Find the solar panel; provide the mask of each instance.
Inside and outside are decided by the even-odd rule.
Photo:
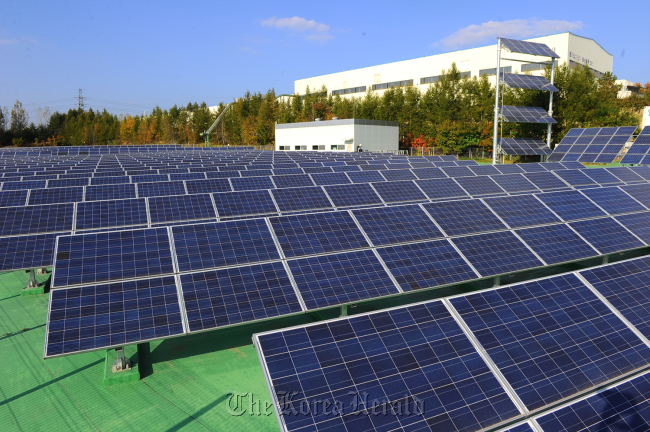
[[[553,155],[558,154],[563,154],[562,158],[556,159],[565,162],[576,161],[588,163],[611,163],[620,152],[634,131],[634,127],[610,128],[575,128],[569,131],[556,148]]]
[[[304,173],[303,169],[296,167],[292,168],[277,168],[273,169],[273,172],[275,176],[286,175],[305,174]]]
[[[64,203],[79,202],[83,201],[84,191],[84,187],[72,187],[68,188],[59,188],[37,189],[30,190],[29,205],[51,204]]]
[[[368,184],[359,184],[342,185],[328,186],[324,186],[325,191],[334,204],[335,207],[346,207],[364,205],[382,204],[383,202],[372,187]]]
[[[74,204],[68,203],[66,204],[58,204],[31,206],[24,206],[0,208],[0,236],[20,235],[52,232],[71,231],[74,214]]]
[[[526,173],[530,173],[547,172],[547,170],[542,163],[524,163],[526,164],[522,164],[516,165],[520,168]]]
[[[137,197],[135,184],[105,184],[107,185],[91,186],[87,186],[85,192],[85,201],[110,200],[133,198]]]
[[[507,192],[512,193],[530,191],[534,191],[536,192],[540,190],[532,183],[528,180],[521,174],[508,174],[504,175],[496,175],[490,178]]]
[[[644,179],[646,180],[650,180],[650,167],[646,166],[635,166],[633,167],[628,167],[631,171],[640,176]]]
[[[48,358],[63,355],[118,346],[184,334],[181,311],[174,277],[170,276],[134,281],[130,281],[55,290],[51,291],[48,317],[44,357]]]
[[[583,189],[581,192],[589,198],[605,211],[611,215],[621,214],[636,211],[648,210],[634,199],[617,187],[607,187],[605,188]]]
[[[454,177],[474,177],[475,173],[469,167],[463,166],[454,166],[450,167],[441,167],[442,171],[448,176],[453,178]]]
[[[537,417],[536,420],[544,432],[548,432],[560,430],[594,430],[605,431],[644,430],[650,422],[650,374],[646,373],[604,390],[596,394]]]
[[[508,51],[514,53],[518,53],[556,58],[561,58],[545,44],[504,38],[500,38],[502,46]]]
[[[150,277],[173,273],[173,262],[168,234],[166,228],[152,228],[147,229],[116,231],[111,232],[66,236],[59,236],[58,240],[51,281],[52,287],[106,282],[139,277]]]
[[[442,178],[438,179],[419,180],[416,182],[419,188],[424,191],[427,196],[431,199],[438,199],[451,198],[468,197],[468,193],[462,188],[452,178]]]
[[[267,225],[263,218],[202,224],[172,226],[172,232],[179,270],[182,272],[267,261],[280,259],[280,255]]]
[[[385,202],[403,202],[410,201],[427,200],[427,198],[413,181],[389,181],[391,182],[373,183],[373,187]]]
[[[607,254],[646,246],[641,241],[613,219],[611,218],[600,218],[571,223],[570,226],[573,228],[590,243],[603,254]]]
[[[347,176],[350,178],[353,183],[364,183],[377,182],[381,182],[386,181],[380,172],[374,171],[369,171],[367,172],[347,172]]]
[[[83,202],[77,204],[76,223],[75,230],[81,230],[140,225],[144,225],[148,224],[146,202],[144,198],[139,199],[114,200],[102,201]]]
[[[26,204],[28,192],[27,190],[14,190],[12,191],[6,191],[0,192],[0,207],[18,206],[22,206]]]
[[[208,179],[223,179],[240,177],[239,172],[240,171],[227,171],[221,172],[213,171],[209,171],[205,173]]]
[[[615,219],[626,228],[646,243],[650,244],[650,212],[645,212],[641,213],[637,213],[616,217]]]
[[[250,169],[252,170],[240,171],[240,176],[243,177],[255,177],[270,176],[274,175],[272,169]]]
[[[130,177],[126,176],[115,176],[111,177],[92,177],[90,180],[90,185],[95,185],[116,184],[121,184],[130,183]]]
[[[542,190],[546,191],[560,189],[565,189],[569,186],[561,180],[552,173],[550,172],[536,172],[534,173],[526,173],[522,175],[530,181],[537,187]]]
[[[569,169],[565,170],[560,170],[555,172],[555,174],[570,185],[573,186],[583,186],[587,185],[592,186],[596,186],[597,183],[583,173],[583,170],[574,170]]]
[[[527,244],[549,265],[578,260],[587,258],[599,255],[598,251],[595,250],[579,236],[566,225],[562,224],[557,224],[518,230],[516,232],[523,240]]]
[[[320,166],[318,167],[303,167],[303,171],[308,174],[315,173],[332,173],[333,171],[331,167],[326,167]]]
[[[395,206],[353,210],[352,212],[371,242],[375,245],[386,245],[405,242],[433,239],[444,237],[442,233],[433,223],[425,211],[417,205],[410,205],[406,206]]]
[[[487,428],[519,415],[516,407],[441,301],[432,302],[255,335],[253,339],[259,354],[282,429],[287,431],[314,430],[386,431],[391,430],[477,430]],[[301,402],[313,407],[317,399],[322,406],[324,401],[346,400],[341,404],[340,415],[324,415],[321,406],[308,410],[306,415],[284,407],[299,407]],[[360,397],[372,403],[351,405],[347,402]]]
[[[232,191],[230,183],[227,179],[222,179],[214,178],[216,179],[198,180],[191,180],[185,182],[188,193],[191,194],[207,193],[216,192],[228,192]]]
[[[281,212],[332,208],[332,205],[321,187],[307,187],[299,188],[294,188],[274,189],[271,192],[277,205]],[[330,188],[337,187],[343,186],[330,186]]]
[[[206,179],[206,175],[204,173],[200,172],[195,172],[193,173],[173,173],[169,174],[170,179],[171,181],[186,180],[199,180]]]
[[[524,173],[524,169],[520,168],[519,164],[500,164],[498,165],[494,165],[497,170],[502,174],[513,174]]]
[[[52,265],[56,238],[57,234],[40,234],[34,235],[8,237],[0,237],[0,271],[31,269],[48,266]]]
[[[525,269],[540,267],[544,265],[511,231],[482,234],[472,236],[453,238],[452,242],[456,245],[466,258],[480,274],[483,278],[506,273],[510,273]]]
[[[306,174],[299,174],[297,175],[292,175],[274,176],[273,181],[278,189],[279,188],[301,187],[308,186],[314,186],[310,176]]]
[[[54,188],[80,186],[84,186],[89,185],[89,178],[65,178],[63,179],[55,179],[48,181],[48,188]]]
[[[349,178],[343,173],[321,173],[319,174],[311,174],[312,182],[318,186],[330,185],[343,184],[350,184],[351,182]]]
[[[242,177],[240,178],[231,178],[230,181],[232,185],[233,190],[237,191],[250,190],[273,189],[276,187],[270,177]]]
[[[177,221],[188,221],[206,219],[216,219],[216,214],[209,194],[198,194],[194,195],[186,195],[159,197],[153,197],[149,199],[149,208],[151,223],[165,223]]]
[[[618,167],[616,168],[604,168],[609,172],[618,178],[622,181],[627,183],[632,182],[639,182],[644,181],[644,178],[640,176],[630,169],[626,167]],[[4,186],[2,190],[5,190]]]
[[[476,177],[466,177],[456,178],[455,181],[472,196],[499,194],[505,194],[506,192],[497,184],[494,181],[491,176],[478,176]]]
[[[131,176],[131,183],[141,183],[158,182],[169,181],[169,178],[167,174],[149,174],[145,175],[141,175]]]
[[[308,310],[334,306],[347,303],[351,303],[399,293],[399,291],[380,262],[371,250],[363,250],[331,255],[319,256],[287,261],[290,269],[302,297]]]
[[[422,205],[448,236],[462,235],[479,232],[507,229],[506,225],[496,216],[490,210],[481,200],[459,200],[455,201],[435,202]]]
[[[452,304],[528,409],[533,410],[578,394],[648,364],[649,348],[572,273],[541,280],[481,292],[451,299]]]
[[[47,180],[24,180],[22,181],[5,181],[2,185],[2,191],[14,190],[31,189],[41,189],[46,187]]]
[[[525,423],[520,424],[504,430],[500,430],[500,432],[536,432],[531,426],[529,422],[525,422]]]
[[[181,195],[187,194],[185,188],[183,181],[160,181],[162,182],[140,183],[137,185],[138,197],[153,197],[158,196]]]
[[[409,244],[377,249],[381,257],[403,291],[410,291],[457,283],[479,277],[460,255],[448,240],[440,240],[423,243]]]
[[[476,166],[472,166],[468,168],[474,173],[474,174],[479,176],[492,175],[497,175],[502,174],[492,165],[480,165]]]
[[[650,126],[646,126],[641,132],[631,146],[621,161],[622,164],[640,164],[645,158],[650,151]]]
[[[502,81],[508,86],[512,88],[518,88],[538,90],[551,91],[557,92],[559,90],[549,82],[545,77],[521,74],[503,73],[501,76]]]
[[[521,195],[515,196],[489,198],[484,201],[502,219],[512,228],[516,228],[537,225],[561,222],[561,220],[556,216],[541,202],[532,195]]]
[[[607,171],[602,169],[586,169],[582,171],[586,175],[596,183],[599,184],[621,184],[622,182],[616,177]]]
[[[386,170],[380,174],[388,181],[409,180],[413,180],[418,178],[412,173],[410,169],[393,169],[391,170]]]
[[[284,255],[288,258],[360,248],[369,247],[368,243],[348,212],[327,212],[307,215],[298,215],[270,218],[271,224]]]
[[[604,212],[578,191],[563,191],[559,192],[555,192],[536,194],[536,196],[550,208],[554,212],[565,221],[574,220],[592,217],[607,216]]]
[[[289,276],[281,262],[275,262],[242,267],[232,268],[180,275],[180,279],[189,328],[189,332],[197,332],[262,319],[302,312],[298,298],[291,284]]]
[[[500,107],[500,114],[503,121],[507,122],[530,123],[557,123],[544,109],[537,107],[530,107],[510,106],[504,105]]]

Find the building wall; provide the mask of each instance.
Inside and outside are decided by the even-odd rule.
[[[294,81],[294,91],[299,94],[304,94],[307,85],[311,91],[318,90],[324,84],[330,92],[343,89],[354,88],[361,91],[343,95],[344,97],[363,96],[362,88],[378,84],[412,80],[415,87],[425,91],[431,83],[421,83],[421,78],[439,76],[455,62],[460,72],[470,72],[471,77],[479,77],[481,70],[496,68],[496,44],[488,46],[480,47],[363,68],[302,79]],[[611,72],[613,67],[613,56],[606,51],[594,40],[567,33],[528,39],[532,42],[545,43],[560,56],[559,63],[572,61],[588,65],[593,69],[600,72]],[[514,61],[502,60],[501,67],[510,67],[512,73],[522,73],[522,64],[546,62],[549,58],[510,53],[503,49],[502,58],[526,60],[526,63]],[[528,71],[534,75],[541,75],[544,69]],[[492,75],[489,80],[494,84],[496,75]],[[386,90],[379,89],[379,94]]]

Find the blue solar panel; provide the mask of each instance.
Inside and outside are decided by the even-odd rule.
[[[255,320],[259,320],[303,311],[285,268],[280,262],[257,265],[181,275],[180,279],[190,332],[196,332]]]
[[[498,197],[485,199],[485,203],[491,208],[512,228],[524,227],[529,226],[560,222],[562,221],[556,216],[541,202],[532,195],[520,195],[518,196]]]
[[[351,182],[349,178],[343,173],[322,173],[320,174],[315,174],[311,175],[312,181],[318,186],[328,185],[345,184],[350,184]]]
[[[447,176],[452,177],[474,177],[475,173],[469,167],[463,166],[456,166],[454,167],[443,167],[442,170]]]
[[[226,222],[173,226],[172,230],[179,271],[191,271],[280,259],[280,255],[264,219],[251,219]]]
[[[599,255],[599,253],[595,250],[579,236],[567,226],[563,224],[558,224],[524,229],[516,231],[519,236],[549,265],[583,259]]]
[[[373,183],[373,187],[381,197],[383,201],[388,203],[391,202],[422,201],[427,200],[427,196],[419,189],[413,181],[389,181],[391,182]]]
[[[540,163],[524,163],[526,164],[522,164],[516,165],[520,168],[526,173],[530,173],[547,172],[546,168],[544,168],[544,164]]]
[[[59,237],[57,246],[51,286],[56,287],[71,285],[98,283],[138,277],[148,277],[174,273],[169,238],[165,227],[148,229],[117,231],[105,233],[88,234]]]
[[[139,183],[158,182],[169,181],[169,178],[167,174],[150,174],[146,175],[139,175],[131,176],[131,183]]]
[[[285,175],[289,175],[302,174],[305,172],[300,168],[297,167],[293,168],[277,168],[273,169],[273,172],[275,176]]]
[[[447,178],[446,174],[439,168],[432,167],[430,168],[413,168],[412,171],[419,179],[428,179]]]
[[[348,212],[326,212],[307,215],[296,215],[271,218],[270,221],[281,248],[287,258],[368,247],[370,246]]]
[[[294,188],[276,189],[271,191],[277,205],[281,212],[332,208],[332,204],[323,191],[321,187],[305,187],[301,188]],[[330,188],[337,187],[343,186],[330,186]]]
[[[212,171],[208,171],[210,172],[206,172],[206,177],[209,179],[220,179],[233,178],[240,177],[239,172],[240,171],[228,171],[222,172]]]
[[[174,277],[161,277],[149,279],[55,290],[51,291],[44,358],[106,348],[183,334],[182,316]]]
[[[319,166],[321,167],[303,167],[303,171],[308,174],[313,173],[332,173],[333,171],[331,167],[325,167]]]
[[[633,167],[629,167],[630,170],[636,174],[640,176],[646,180],[650,180],[650,167],[646,166],[635,166]]]
[[[519,53],[556,58],[561,58],[545,44],[518,40],[505,38],[500,38],[501,43],[505,49],[513,53]]]
[[[512,232],[506,232],[490,233],[452,239],[453,243],[457,246],[466,258],[480,274],[484,277],[513,272],[525,269],[540,267],[544,265]]]
[[[617,187],[608,187],[606,188],[583,189],[581,192],[589,198],[604,210],[612,215],[627,213],[637,211],[648,210],[620,189]]]
[[[116,176],[112,177],[94,177],[90,179],[90,185],[95,185],[116,184],[121,184],[130,183],[130,177],[126,176]]]
[[[24,206],[0,208],[0,236],[20,235],[53,232],[68,231],[72,230],[72,226],[74,213],[74,204],[68,203],[66,204],[38,205],[39,206]]]
[[[216,192],[229,192],[232,190],[228,179],[209,179],[205,180],[191,180],[185,182],[187,190],[189,194],[209,193]]]
[[[496,175],[490,178],[507,192],[512,193],[522,192],[529,191],[534,191],[536,192],[540,190],[532,183],[528,180],[521,174],[508,174],[506,175]]]
[[[39,189],[46,188],[47,180],[26,180],[22,181],[5,181],[2,185],[2,190],[5,191],[10,190],[33,189]]]
[[[57,234],[40,234],[36,235],[11,237],[0,237],[0,271],[4,271],[26,269],[31,269],[48,266],[52,266],[56,238]]]
[[[180,221],[188,221],[206,219],[216,219],[216,214],[209,194],[198,194],[194,195],[186,195],[159,197],[153,197],[149,199],[149,208],[151,223],[158,223]]]
[[[615,219],[626,228],[633,233],[643,241],[650,245],[650,212],[644,212],[642,213],[637,213],[616,217]]]
[[[270,177],[243,177],[239,178],[231,178],[230,181],[232,185],[233,190],[237,191],[250,190],[275,189],[275,186]]]
[[[584,174],[583,170],[576,170],[569,169],[565,170],[559,170],[554,173],[561,178],[571,186],[582,186],[586,185],[595,186],[597,182],[595,182],[585,174]]]
[[[565,221],[573,220],[592,217],[605,216],[606,214],[578,191],[564,191],[539,194],[535,195]]]
[[[447,235],[452,236],[488,231],[499,230],[508,228],[490,210],[484,203],[479,200],[460,200],[456,201],[450,201],[430,203],[422,205],[426,211],[430,213],[434,219],[440,226]]]
[[[240,176],[243,177],[255,177],[268,176],[272,176],[274,172],[270,169],[251,169],[253,170],[241,171],[240,172]]]
[[[310,176],[306,174],[300,174],[296,175],[292,175],[274,176],[273,181],[277,188],[304,187],[307,186],[314,186]]]
[[[354,210],[353,213],[364,231],[374,245],[384,245],[422,240],[434,239],[444,237],[442,233],[432,222],[426,212],[416,205],[394,206]]]
[[[575,230],[597,249],[603,254],[605,254],[642,247],[646,245],[643,243],[612,218],[601,218],[574,222],[570,224]]]
[[[507,122],[530,123],[539,123],[550,124],[557,123],[551,116],[551,115],[542,108],[536,107],[512,106],[502,105],[500,108],[500,114],[502,121]]]
[[[516,407],[440,300],[423,304],[262,334],[253,336],[273,393],[274,406],[317,406],[304,414],[280,407],[279,416],[283,428],[289,431],[326,430],[368,431],[415,430],[449,431],[456,430],[482,430],[519,415]],[[332,404],[334,400],[341,401],[339,414],[324,415],[322,407],[325,400]],[[369,402],[365,404],[350,405],[358,396]]]
[[[384,182],[385,180],[383,176],[377,171],[369,171],[365,172],[348,172],[347,175],[353,183],[361,183],[380,182]]]
[[[89,178],[68,178],[66,179],[55,179],[48,181],[48,188],[72,187],[75,186],[84,186],[89,185]]]
[[[432,179],[415,181],[417,184],[425,193],[430,199],[459,198],[457,197],[468,197],[467,192],[462,188],[451,178],[443,178],[439,179]]]
[[[64,203],[79,202],[83,201],[84,191],[84,187],[72,187],[68,188],[35,189],[30,191],[29,201],[29,205],[51,204]]]
[[[145,198],[135,199],[98,201],[77,203],[76,224],[75,230],[99,229],[102,228],[132,226],[137,225],[146,225],[148,222]]]
[[[608,172],[612,174],[618,178],[622,181],[627,183],[644,181],[644,178],[635,173],[634,171],[626,167],[618,167],[614,168],[605,168]],[[2,190],[5,190],[4,186]]]
[[[136,184],[105,184],[107,185],[91,186],[87,186],[85,193],[85,201],[109,200],[133,198],[136,198]]]
[[[137,184],[138,197],[153,197],[158,196],[181,195],[186,194],[185,187],[183,181],[170,181],[168,182],[163,182],[141,183]]]
[[[500,432],[535,432],[535,431],[530,425],[530,423],[526,422],[512,427],[505,430],[500,430]]]
[[[171,181],[186,180],[201,180],[206,178],[205,173],[196,172],[194,173],[173,173],[169,175]]]
[[[649,208],[650,208],[650,184],[634,184],[632,185],[621,186],[622,190],[642,204]]]
[[[338,254],[306,258],[288,261],[294,279],[306,305],[309,310],[365,300],[400,293],[378,259],[370,249]]]
[[[377,249],[379,254],[404,292],[408,291],[434,287],[444,285],[458,283],[479,277],[460,255],[448,240],[440,240],[423,243],[409,244]]]
[[[598,184],[618,184],[622,183],[620,180],[607,171],[602,169],[586,169],[582,172]]]
[[[498,175],[502,173],[496,169],[493,165],[476,165],[478,166],[473,166],[469,167],[472,172],[476,175],[481,175],[479,176],[488,175]]]
[[[537,409],[587,390],[648,364],[650,349],[604,304],[573,273],[555,277],[477,293],[451,299],[453,305],[529,410]]]
[[[268,190],[263,191],[249,191],[243,192],[215,193],[213,196],[215,202],[219,217],[231,217],[251,215],[256,215],[273,213],[277,213],[278,211]]]
[[[22,206],[26,205],[28,190],[15,190],[13,191],[8,191],[0,192],[0,207],[17,206]]]
[[[563,189],[567,189],[570,187],[551,172],[534,172],[532,173],[526,173],[522,175],[534,184],[538,188],[545,191],[550,190]]]
[[[409,180],[413,180],[418,178],[412,173],[410,169],[393,169],[391,170],[386,170],[380,174],[388,181]]]
[[[488,195],[495,194],[505,194],[506,192],[493,181],[492,177],[488,176],[478,176],[474,177],[464,177],[456,178],[455,181],[472,196]]]

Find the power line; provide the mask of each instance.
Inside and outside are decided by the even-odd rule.
[[[82,89],[79,89],[78,102],[78,108],[80,111],[84,111],[84,98],[82,94]]]

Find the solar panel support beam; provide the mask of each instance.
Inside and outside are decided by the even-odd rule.
[[[340,309],[340,317],[346,317],[348,314],[348,305],[342,305]]]
[[[500,276],[495,276],[494,278],[493,287],[499,287],[500,285]]]
[[[493,147],[492,164],[496,166],[497,158],[497,142],[499,110],[499,93],[500,81],[499,77],[500,73],[501,47],[501,39],[499,36],[497,46],[497,68],[496,70],[497,74],[495,88],[495,97],[494,118]]]
[[[39,285],[35,277],[35,270],[33,269],[31,269],[27,271],[29,274],[29,281],[27,287],[24,289],[28,289],[37,288]]]
[[[131,363],[129,359],[125,357],[124,350],[123,346],[115,348],[117,356],[112,366],[112,372],[114,373],[132,369],[131,368]]]
[[[604,256],[603,254],[602,261],[603,266],[604,264],[608,264],[609,260],[608,262],[608,256],[606,253]]]
[[[549,95],[549,108],[548,113],[552,118],[553,112],[553,96],[554,92],[550,90]],[[551,143],[552,125],[550,122],[547,127],[547,144],[550,149],[551,147]],[[555,59],[551,58],[551,77],[550,82],[552,86],[554,82]]]

